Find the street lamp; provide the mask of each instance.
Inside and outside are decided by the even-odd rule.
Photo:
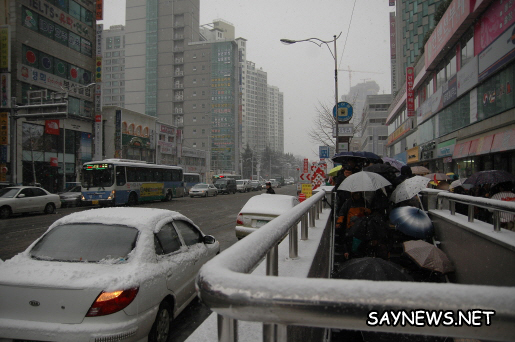
[[[334,35],[333,40],[325,41],[318,38],[311,38],[300,40],[281,39],[280,41],[285,44],[289,45],[300,42],[310,42],[315,44],[321,48],[322,44],[326,45],[330,52],[334,60],[335,64],[334,72],[335,86],[335,107],[337,112],[338,104],[338,78],[337,55],[337,48],[336,43],[337,39],[341,36],[341,31],[338,36]],[[338,113],[335,118],[336,138],[336,144],[335,149],[336,155],[339,151],[338,140],[339,133],[338,128]],[[332,41],[334,44],[334,54],[329,45]]]

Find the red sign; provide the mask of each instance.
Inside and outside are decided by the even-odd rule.
[[[309,171],[309,164],[308,159],[304,159],[304,166],[303,171],[304,173],[308,173]]]
[[[59,129],[59,120],[55,119],[57,120],[45,120],[45,133],[47,134],[58,135],[60,134]]]
[[[303,181],[307,181],[305,180],[310,181],[311,179],[311,174],[309,173],[302,173],[299,177],[300,180]]]
[[[96,0],[96,7],[95,5],[96,13],[96,20],[103,20],[103,0]]]
[[[500,0],[494,0],[488,9],[478,20],[474,28],[474,55],[478,55],[485,49],[508,28],[515,22],[514,9],[515,11],[514,3]]]
[[[58,165],[58,158],[56,157],[51,157],[50,160],[50,166],[55,167],[59,166]]]
[[[406,100],[406,104],[408,117],[414,116],[415,114],[415,109],[414,102],[415,98],[413,88],[415,76],[414,69],[414,67],[407,67],[406,70],[406,93],[407,95]]]
[[[101,115],[95,115],[95,122],[101,122],[102,120],[102,119]]]

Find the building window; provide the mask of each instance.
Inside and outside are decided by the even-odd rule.
[[[196,122],[197,120],[196,116],[193,117],[193,122]]]

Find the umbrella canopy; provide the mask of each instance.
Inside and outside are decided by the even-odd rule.
[[[426,242],[421,240],[409,241],[403,242],[404,252],[411,258],[421,267],[433,271],[439,272],[443,274],[451,272],[455,270],[451,262],[445,253],[432,244]]]
[[[387,239],[387,231],[389,228],[388,224],[376,215],[369,215],[371,216],[366,216],[360,219],[350,228],[346,231],[346,235],[354,237],[362,241],[381,240]]]
[[[487,171],[482,171],[475,173],[466,180],[463,184],[470,184],[474,186],[486,184],[497,184],[505,182],[515,182],[515,177],[514,175],[503,170],[491,170]]]
[[[466,178],[460,178],[460,179],[453,181],[450,185],[449,189],[453,189],[460,186],[464,188],[465,189],[469,189],[473,187],[473,185],[469,184],[464,184],[464,182],[468,179]]]
[[[366,157],[365,157],[357,152],[346,151],[344,152],[340,152],[336,154],[331,158],[334,162],[343,164],[346,160],[352,159],[358,161],[362,161],[362,162],[366,160]]]
[[[428,178],[420,176],[415,176],[405,180],[400,184],[396,188],[393,192],[390,198],[391,202],[397,203],[408,200],[412,198],[416,195],[422,190],[427,188],[427,184],[431,181]]]
[[[332,176],[333,177],[337,175],[338,171],[340,171],[342,169],[342,165],[339,165],[331,169],[329,173],[328,172],[328,176]]]
[[[391,185],[391,183],[382,176],[376,173],[364,171],[360,171],[347,177],[340,185],[337,190],[351,191],[349,192],[370,191],[375,191],[386,186]]]
[[[362,156],[372,163],[383,163],[382,159],[377,154],[370,152],[364,151],[362,152],[356,152],[357,154]]]
[[[424,211],[418,208],[407,206],[404,207],[394,208],[391,212],[389,216],[391,223],[395,225],[396,229],[409,236],[416,238],[423,239],[431,237],[433,234],[433,224],[430,218]]]
[[[425,167],[421,166],[413,166],[415,167],[411,167],[412,173],[416,175],[422,175],[430,173],[431,171]]]
[[[357,279],[383,281],[413,281],[413,278],[409,275],[405,269],[398,265],[388,261],[379,258],[365,257],[363,258],[357,258],[345,262],[333,273],[333,278],[342,279]]]
[[[443,173],[430,173],[423,176],[429,178],[430,180],[434,180],[439,181],[449,180],[450,178],[449,176]]]
[[[383,157],[382,159],[384,163],[389,162],[391,166],[395,167],[398,171],[400,171],[402,166],[407,165],[401,161],[388,157]]]

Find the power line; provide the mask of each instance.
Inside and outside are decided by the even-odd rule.
[[[352,7],[351,17],[349,23],[348,31],[346,37],[340,60],[340,65],[341,65],[345,49],[348,37],[350,31],[350,27],[352,22],[353,15],[356,2],[356,0],[354,0],[353,9]]]

